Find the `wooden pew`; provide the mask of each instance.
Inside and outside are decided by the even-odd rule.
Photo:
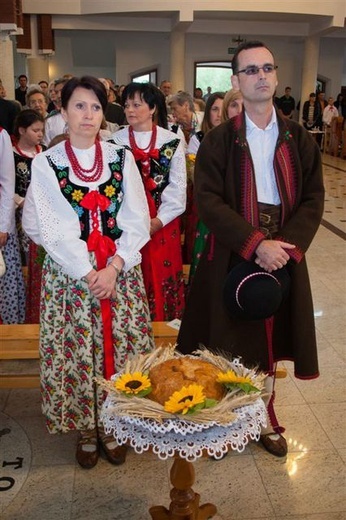
[[[32,360],[39,359],[39,324],[22,324],[20,325],[0,325],[0,361]],[[0,388],[33,388],[39,386],[39,375],[26,373],[21,371],[21,373],[15,374],[2,374],[0,378]],[[178,331],[168,326],[166,322],[153,322],[153,329],[156,346],[175,344]]]
[[[39,360],[39,324],[23,324],[21,325],[0,325],[0,361],[34,360]],[[5,373],[0,376],[0,388],[35,388],[39,387],[39,375],[27,373],[21,370],[20,373],[9,374]],[[152,322],[155,342],[157,346],[167,346],[176,342],[178,331],[170,326],[165,322]],[[286,370],[283,368],[278,368],[275,375],[280,378],[286,377]]]

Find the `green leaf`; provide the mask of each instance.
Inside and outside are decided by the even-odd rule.
[[[206,398],[205,403],[205,408],[210,408],[214,407],[217,403],[218,401],[214,399],[212,399]]]

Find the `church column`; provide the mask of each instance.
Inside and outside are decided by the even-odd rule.
[[[179,28],[175,29],[171,32],[170,49],[170,80],[172,84],[172,90],[174,93],[180,90],[185,90],[185,32]]]
[[[170,80],[172,84],[172,92],[176,92],[179,90],[186,90],[185,79],[185,65],[186,61],[185,50],[185,46],[186,32],[193,22],[193,10],[187,6],[183,6],[179,12],[177,17],[173,24],[171,32],[170,49]]]
[[[318,69],[319,56],[320,40],[320,36],[313,36],[307,38],[305,42],[303,66],[302,75],[301,98],[299,118],[299,122],[302,122],[302,114],[304,102],[309,99],[309,94],[316,91],[316,84]]]
[[[15,96],[14,91],[15,86],[14,83],[14,72],[13,49],[13,43],[8,34],[0,32],[0,78],[4,87],[5,87],[7,95],[7,99],[14,99]]]
[[[10,37],[11,35],[23,33],[23,20],[21,0],[1,0],[0,23],[0,78],[6,90],[8,99],[14,99],[14,73],[13,50],[13,43]]]
[[[49,77],[49,62],[47,58],[39,54],[39,41],[38,33],[39,35],[38,24],[38,17],[34,15],[30,15],[31,37],[31,55],[27,57],[28,69],[28,75],[30,79],[30,83],[37,83],[42,80],[48,81]]]
[[[37,83],[41,80],[49,81],[49,62],[48,57],[54,53],[54,41],[52,27],[51,15],[24,15],[24,31],[23,35],[17,37],[17,52],[27,54],[27,64],[29,80],[30,84]]]

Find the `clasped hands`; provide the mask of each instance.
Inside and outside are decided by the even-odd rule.
[[[290,257],[286,250],[293,249],[297,246],[282,241],[276,240],[263,240],[259,245],[256,250],[256,256],[255,263],[269,273],[276,270],[280,269],[288,263]]]
[[[97,271],[93,269],[87,274],[85,278],[88,284],[90,290],[93,295],[99,299],[104,299],[115,298],[116,294],[116,283],[118,276],[118,270],[111,265],[107,265],[106,267]],[[120,259],[120,263],[118,259],[117,264],[121,270],[123,266],[123,261],[118,257]]]

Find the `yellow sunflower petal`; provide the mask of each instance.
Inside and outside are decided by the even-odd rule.
[[[133,374],[129,373],[126,373],[120,376],[115,382],[115,387],[116,389],[129,395],[135,395],[146,390],[150,388],[151,384],[150,380],[147,375],[140,372],[134,372]]]
[[[224,384],[231,383],[235,384],[240,383],[247,383],[252,385],[253,383],[252,379],[250,377],[237,375],[233,370],[230,370],[224,373],[219,373],[218,377],[217,378],[217,382]]]
[[[195,406],[198,404],[204,403],[205,401],[204,389],[201,385],[193,384],[186,387],[184,387],[180,390],[173,393],[171,397],[166,401],[164,405],[164,409],[168,412],[174,414],[185,414]]]

